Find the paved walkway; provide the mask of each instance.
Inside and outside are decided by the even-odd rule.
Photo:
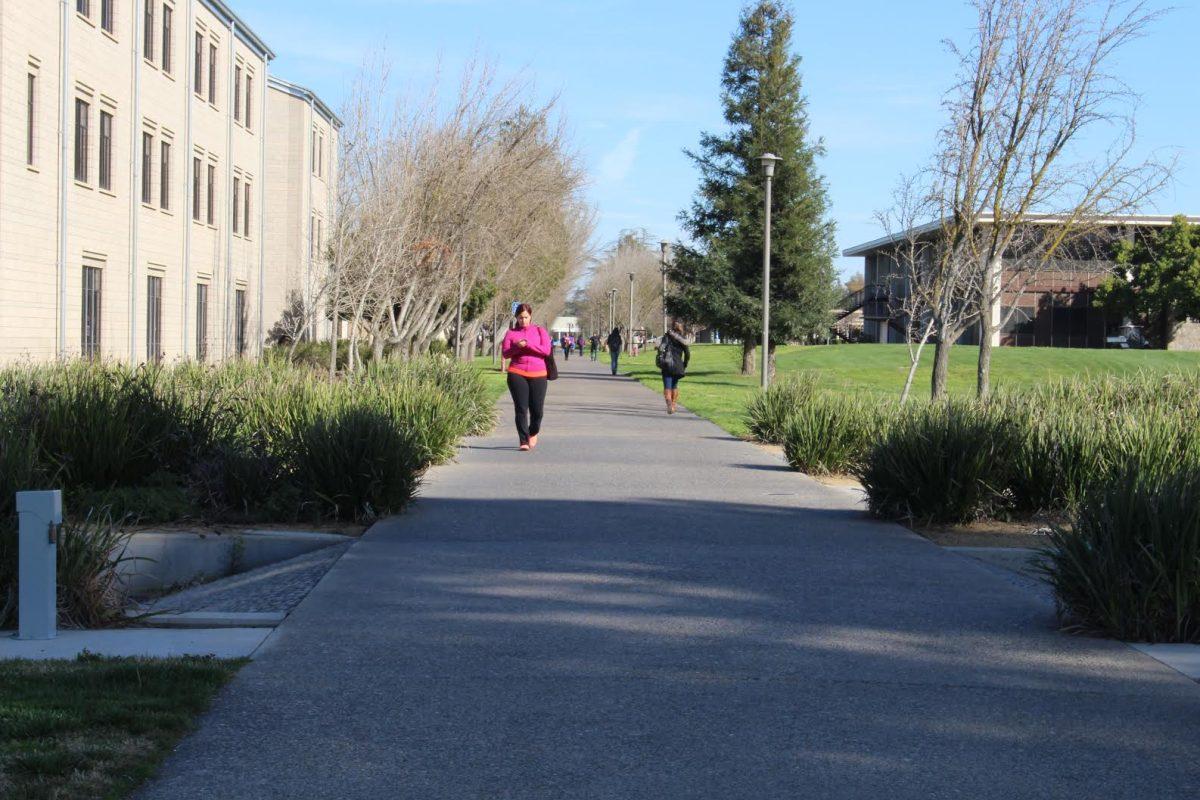
[[[667,418],[655,394],[584,360],[571,359],[552,388],[543,443],[533,454],[517,454],[506,401],[498,434],[469,442],[457,463],[435,469],[411,513],[375,527],[343,557],[245,668],[143,798],[561,798],[765,800],[775,798],[1194,798],[1200,795],[1200,686],[1122,644],[1058,634],[1047,602],[974,559],[947,552],[900,528],[865,518],[850,491],[825,487],[786,470],[775,457],[687,413]]]

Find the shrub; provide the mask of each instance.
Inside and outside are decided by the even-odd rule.
[[[802,373],[778,382],[756,395],[747,407],[747,419],[749,430],[756,440],[766,443],[779,444],[784,443],[791,418],[798,409],[817,397],[817,384],[815,376],[809,373]]]
[[[419,474],[424,464],[420,445],[412,434],[387,415],[369,408],[351,407],[329,416],[322,416],[298,432],[295,449],[295,478],[307,492],[324,501],[332,515],[340,519],[369,519],[401,509],[414,495]]]
[[[873,439],[882,435],[886,429],[892,410],[890,405],[869,406],[861,401],[830,395],[815,395],[793,410],[788,421],[783,440],[785,456],[793,469],[812,474],[846,473],[861,465]]]
[[[59,618],[67,626],[86,628],[109,626],[123,621],[124,592],[116,571],[119,564],[126,559],[125,549],[131,534],[124,529],[124,520],[114,519],[108,509],[90,512],[82,521],[66,521],[60,530],[57,547],[57,575]]]
[[[1071,527],[1053,526],[1040,559],[1040,567],[1054,591],[1061,615],[1070,626],[1080,630],[1103,632],[1125,640],[1160,642],[1200,642],[1200,463],[1192,461],[1165,475],[1134,462],[1088,492],[1074,514]]]
[[[856,472],[867,492],[869,508],[876,515],[896,519],[912,519],[924,522],[951,523],[970,521],[1003,508],[1006,503],[1004,496],[1013,444],[1012,424],[1002,416],[972,403],[952,401],[938,404],[901,414],[883,437],[869,448],[865,462]]]

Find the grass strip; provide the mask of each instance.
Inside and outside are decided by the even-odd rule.
[[[35,661],[17,660],[0,662],[0,797],[29,800],[89,800],[122,798],[151,776],[179,740],[194,727],[196,718],[246,661],[195,657],[172,659],[106,658],[84,653],[76,661]]]

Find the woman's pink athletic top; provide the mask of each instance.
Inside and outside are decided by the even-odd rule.
[[[551,340],[546,330],[538,325],[530,325],[524,328],[514,328],[507,332],[502,345],[502,356],[511,360],[507,371],[529,378],[541,378],[547,376],[546,358],[551,354]],[[517,345],[522,338],[528,342],[524,348]]]

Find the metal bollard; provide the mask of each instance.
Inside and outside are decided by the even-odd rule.
[[[29,491],[16,493],[16,505],[19,518],[19,631],[16,638],[23,640],[43,640],[56,638],[57,606],[56,569],[57,561],[57,533],[62,521],[61,490],[47,491]]]

